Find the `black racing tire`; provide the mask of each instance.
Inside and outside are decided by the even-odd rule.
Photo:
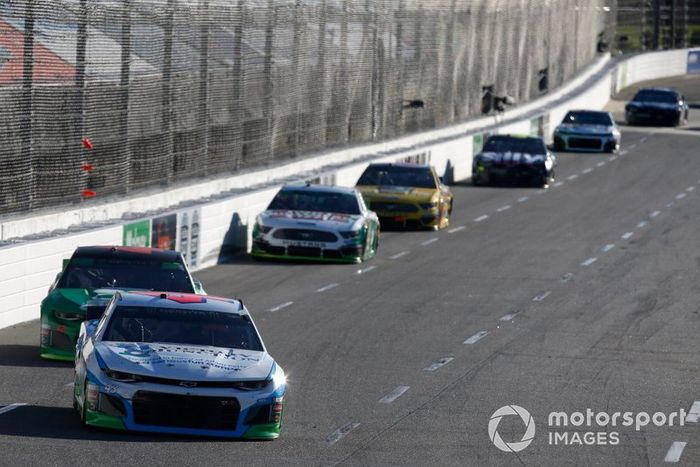
[[[83,383],[83,389],[82,393],[83,397],[83,402],[82,409],[79,409],[79,407],[76,407],[79,411],[80,422],[83,427],[87,427],[86,417],[87,397],[86,389],[87,384],[86,379]],[[74,398],[74,404],[78,405],[77,404],[77,400],[76,402]]]
[[[479,177],[474,174],[472,174],[471,180],[471,184],[474,186],[480,186],[481,184]]]
[[[453,209],[453,198],[451,198],[448,210],[448,217],[452,215],[451,214]]]

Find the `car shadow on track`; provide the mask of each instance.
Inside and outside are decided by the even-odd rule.
[[[38,346],[28,345],[11,344],[7,345],[0,345],[0,366],[23,367],[54,368],[64,368],[73,366],[73,362],[67,362],[47,360],[39,356],[40,350]]]
[[[200,442],[216,440],[230,442],[235,440],[207,437],[197,437],[162,434],[127,432],[82,426],[75,410],[67,407],[53,407],[33,405],[26,405],[18,408],[2,415],[2,423],[0,423],[0,436],[13,436],[27,438],[38,438],[116,442],[148,443],[169,442]]]

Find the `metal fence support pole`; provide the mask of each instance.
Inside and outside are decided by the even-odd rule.
[[[303,7],[302,0],[296,0],[294,8],[293,25],[292,64],[292,79],[294,79],[296,96],[294,100],[293,110],[294,114],[293,152],[296,157],[299,153],[300,137],[300,133],[302,129],[301,122],[301,100],[302,98],[300,72],[301,48],[301,36],[303,28],[302,23],[302,9]]]
[[[344,0],[342,6],[342,16],[340,30],[340,51],[341,55],[340,72],[341,79],[347,79],[349,74],[348,69],[348,37],[349,31],[348,27],[349,15],[349,11],[348,4],[350,0]],[[339,101],[341,104],[342,120],[341,120],[343,127],[341,133],[341,137],[338,143],[343,144],[349,142],[351,135],[352,102],[349,102],[348,87],[348,83],[341,81],[339,90],[340,96]]]
[[[209,137],[210,127],[208,119],[209,111],[209,33],[210,29],[209,22],[209,0],[201,0],[200,5],[200,19],[201,23],[200,32],[200,65],[199,110],[199,120],[201,139],[200,138],[203,169],[204,176],[209,174],[208,164],[209,158]]]
[[[276,21],[276,11],[275,0],[268,0],[267,7],[268,7],[267,22],[265,30],[264,62],[263,71],[264,80],[263,97],[263,113],[265,120],[265,134],[268,141],[268,150],[267,159],[270,163],[274,158],[274,145],[273,130],[274,126],[273,105],[274,101],[273,96],[273,91],[274,87],[272,73],[274,34],[274,29]]]
[[[661,0],[654,0],[654,21],[653,44],[653,48],[656,50],[660,49],[661,45],[660,37],[661,33]]]
[[[131,16],[132,0],[124,0],[122,15],[121,46],[121,64],[120,87],[121,98],[120,107],[120,140],[126,143],[126,147],[125,152],[127,169],[125,182],[122,187],[127,194],[130,191],[132,170],[131,165],[131,149],[128,126],[129,124],[129,96],[130,74],[131,42]]]
[[[319,27],[317,47],[318,47],[317,68],[317,76],[318,80],[316,86],[315,93],[317,109],[315,109],[315,114],[313,118],[315,124],[321,126],[323,131],[323,136],[321,140],[325,145],[326,139],[326,120],[325,116],[326,110],[325,101],[327,72],[326,71],[326,50],[327,4],[326,0],[322,0],[320,7],[321,9],[319,20]]]
[[[169,185],[172,180],[174,169],[174,146],[173,123],[173,110],[172,81],[173,31],[175,0],[168,0],[167,4],[165,21],[164,26],[164,39],[163,62],[161,90],[162,134],[164,138],[165,151],[168,155],[164,182]]]
[[[78,152],[80,161],[70,161],[75,163],[75,172],[79,173],[80,163],[84,162],[87,156],[86,151],[81,142],[85,135],[86,78],[88,21],[88,13],[87,0],[80,0],[79,5],[76,52],[75,96],[75,138],[71,145]],[[81,190],[87,188],[88,182],[88,175],[83,175],[80,180],[81,186]]]
[[[21,209],[33,209],[35,187],[34,174],[34,165],[32,145],[32,126],[33,122],[32,113],[33,104],[32,100],[33,86],[34,44],[34,27],[35,23],[34,12],[34,0],[27,0],[25,10],[23,52],[23,68],[20,118],[21,156],[25,162],[23,166],[28,168],[27,178],[29,182],[27,196],[17,197],[23,200],[17,206]]]
[[[242,49],[245,14],[245,0],[238,0],[235,7],[238,11],[238,20],[234,28],[232,84],[231,92],[233,113],[232,117],[233,121],[234,147],[232,152],[234,157],[232,169],[239,170],[243,164],[242,146],[243,148],[243,124],[244,112],[242,98],[243,100],[243,83],[244,77],[242,55]]]

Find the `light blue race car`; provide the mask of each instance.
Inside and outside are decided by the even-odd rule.
[[[237,300],[191,294],[156,292],[116,292],[100,320],[82,322],[76,348],[74,395],[74,404],[83,424],[114,429],[177,434],[259,439],[274,439],[280,435],[286,381],[284,372],[267,352],[252,319],[242,302]]]
[[[571,110],[566,115],[560,125],[556,127],[553,137],[555,151],[602,152],[613,153],[619,149],[621,142],[621,133],[612,116],[609,112],[588,110]]]

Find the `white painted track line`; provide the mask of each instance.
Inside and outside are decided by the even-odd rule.
[[[520,198],[516,201],[519,203],[522,203],[527,201],[530,198],[526,196],[525,196]]]
[[[592,257],[587,259],[581,263],[581,266],[586,267],[590,266],[591,265],[598,260],[597,259],[596,257]]]
[[[385,404],[389,404],[393,402],[409,390],[410,386],[399,386],[380,399],[379,402]]]
[[[453,360],[454,360],[454,357],[442,357],[424,369],[424,371],[431,372],[432,372],[444,366]]]
[[[633,236],[633,232],[627,232],[621,236],[621,238],[626,240],[632,237]]]
[[[479,331],[479,332],[470,337],[462,343],[466,345],[470,345],[474,344],[480,340],[488,335],[490,333],[487,331]]]
[[[532,300],[533,301],[537,302],[542,301],[548,297],[551,293],[551,291],[545,291],[534,297]]]
[[[338,429],[326,438],[325,442],[329,445],[333,445],[348,434],[355,429],[360,426],[360,423],[355,422],[351,422]]]
[[[459,226],[448,230],[447,232],[450,234],[458,232],[465,229],[465,226]]]
[[[316,290],[317,293],[320,293],[325,292],[339,286],[341,284],[337,283],[331,283]]]
[[[649,217],[654,218],[661,214],[661,212],[657,210],[650,213]]]
[[[497,209],[497,212],[503,212],[507,210],[511,209],[511,205],[506,205]]]
[[[475,222],[481,222],[487,219],[488,217],[488,215],[483,215],[474,219]]]
[[[365,268],[357,270],[356,274],[360,275],[365,274],[377,268],[377,266],[376,266],[372,265],[374,266],[369,266]]]
[[[20,407],[28,405],[27,403],[13,403],[1,408],[0,409],[0,415],[7,413]]]
[[[426,246],[436,242],[440,239],[437,238],[432,238],[430,239],[425,241],[419,244],[422,246]]]
[[[268,311],[271,312],[275,312],[287,307],[293,304],[294,303],[293,301],[289,301],[276,306],[269,309]]]
[[[602,249],[603,252],[608,252],[615,248],[615,245],[613,244],[606,244]]]
[[[402,251],[392,256],[390,256],[390,259],[394,260],[410,254],[410,251]]]

